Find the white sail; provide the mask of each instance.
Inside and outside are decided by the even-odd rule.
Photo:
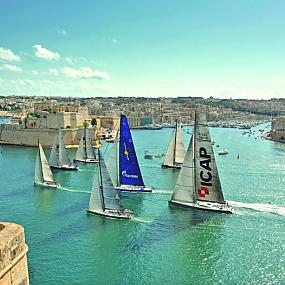
[[[59,164],[62,165],[71,165],[71,162],[66,149],[65,150],[65,146],[63,136],[61,129],[59,129]]]
[[[58,138],[56,137],[52,147],[52,150],[50,154],[49,161],[49,165],[54,166],[58,166],[59,164],[57,153],[56,154],[57,144]]]
[[[35,183],[42,183],[43,181],[42,169],[41,165],[40,150],[38,150],[36,161],[35,168]]]
[[[54,182],[53,176],[49,165],[48,163],[42,147],[40,143],[39,144],[39,152],[41,164],[42,175],[44,183],[45,182]]]
[[[163,166],[168,166],[172,167],[176,165],[177,164],[182,164],[184,159],[185,154],[185,150],[184,146],[183,139],[180,129],[180,127],[176,122],[176,127],[171,137],[167,150],[163,164]]]
[[[196,193],[196,200],[208,201],[212,202],[225,203],[217,169],[210,136],[205,114],[198,114],[197,112],[195,122],[194,137],[195,165]]]
[[[163,164],[165,166],[174,166],[175,161],[174,159],[175,143],[175,134],[176,132],[174,131],[171,137],[171,139],[166,152]]]
[[[118,140],[116,137],[115,140],[112,146],[107,163],[107,167],[110,174],[110,176],[114,186],[115,187],[119,186],[118,171]]]
[[[172,201],[173,200],[184,202],[194,202],[195,183],[194,176],[194,170],[193,149],[193,136],[192,136],[186,153],[184,161],[177,180],[172,197]]]
[[[104,208],[102,192],[102,187],[101,183],[100,170],[98,165],[96,168],[96,170],[97,170],[95,174],[94,179],[92,190],[89,203],[89,208],[88,210],[96,212],[103,213],[104,212]]]
[[[175,157],[174,159],[175,163],[182,164],[184,160],[185,153],[185,149],[183,139],[181,132],[180,126],[177,124],[176,136],[175,153]]]
[[[102,180],[103,192],[104,201],[105,207],[106,209],[123,211],[124,209],[120,203],[120,199],[114,186],[112,182],[111,178],[104,160],[101,154],[99,152],[100,157],[99,159],[100,163],[99,168],[100,166]]]
[[[91,142],[90,134],[88,129],[85,129],[85,133],[86,147],[86,153],[87,159],[95,159],[95,155],[92,143]]]
[[[84,152],[84,138],[83,140],[84,134],[81,138],[76,154],[75,159],[78,160],[83,160],[85,159]]]

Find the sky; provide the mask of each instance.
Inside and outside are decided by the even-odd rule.
[[[183,96],[197,96],[221,98],[242,98],[263,99],[275,97],[284,97],[285,93],[285,0],[279,0],[199,0],[103,0],[61,0],[38,1],[24,0],[0,0],[0,95],[38,95],[95,97],[100,96],[172,97]]]

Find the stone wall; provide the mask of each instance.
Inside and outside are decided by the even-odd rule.
[[[29,280],[28,273],[27,258],[26,254],[28,250],[28,248],[25,242],[24,228],[19,225],[11,223],[6,223],[0,222],[0,285],[29,285]]]
[[[29,146],[37,146],[39,140],[41,144],[45,147],[50,147],[53,143],[55,138],[58,133],[58,129],[5,129],[3,124],[0,127],[0,144],[7,144]],[[64,137],[65,144],[70,145],[78,145],[80,140],[83,133],[83,128],[79,129],[66,129],[62,130]],[[95,132],[94,128],[90,128],[89,130],[92,141],[95,139]]]

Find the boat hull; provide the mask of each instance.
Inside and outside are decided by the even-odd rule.
[[[233,211],[232,206],[228,205],[229,204],[224,204],[209,202],[199,202],[199,204],[188,202],[183,202],[174,200],[170,200],[169,203],[169,205],[173,205],[182,207],[186,207],[195,208],[201,210],[211,211],[227,213],[232,213]]]
[[[48,188],[53,189],[59,188],[60,186],[60,185],[56,183],[54,184],[49,183],[45,182],[39,183],[41,182],[34,182],[34,185],[37,186]]]
[[[61,170],[62,170],[77,171],[78,169],[78,167],[76,166],[72,166],[64,165],[62,166],[50,166],[51,168]]]
[[[97,215],[106,217],[110,218],[125,219],[131,219],[133,217],[133,213],[128,211],[108,211],[98,212],[87,209],[87,213]]]
[[[84,159],[82,160],[78,159],[74,159],[73,162],[86,163],[88,163],[93,164],[91,163],[95,164],[93,163],[98,163],[98,160],[94,159]]]
[[[161,167],[164,168],[180,169],[182,168],[182,164],[178,164],[171,166],[173,165],[166,165],[162,164]]]
[[[114,188],[116,189],[116,190],[120,192],[124,192],[137,193],[151,193],[153,189],[151,187],[143,186],[126,185],[121,185]]]

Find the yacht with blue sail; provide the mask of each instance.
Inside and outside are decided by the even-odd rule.
[[[127,219],[131,219],[133,217],[133,213],[123,207],[121,203],[120,198],[113,184],[109,173],[104,160],[98,148],[98,156],[99,160],[97,165],[96,163],[96,170],[91,194],[89,204],[87,211],[88,213],[93,214],[99,215],[111,218]]]
[[[56,188],[60,187],[58,183],[56,183],[54,179],[49,165],[43,149],[41,144],[38,141],[38,151],[36,160],[34,184],[37,186],[45,187],[50,188]]]
[[[184,161],[177,180],[171,200],[169,202],[170,205],[174,205],[186,207],[190,207],[205,210],[232,213],[233,210],[231,205],[225,201],[220,181],[208,127],[205,114],[195,112],[195,119],[194,130],[185,156]]]
[[[112,179],[113,184],[118,191],[125,192],[152,192],[152,187],[145,186],[141,172],[136,153],[131,133],[129,126],[127,117],[123,114],[121,114],[120,119],[120,128],[118,132],[111,150],[109,158],[107,165]]]

